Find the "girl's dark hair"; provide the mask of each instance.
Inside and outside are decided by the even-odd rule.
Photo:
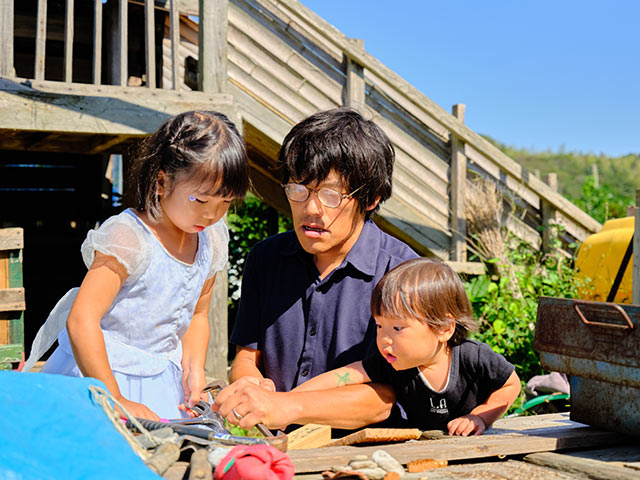
[[[448,265],[436,259],[423,257],[409,260],[397,266],[384,275],[374,289],[371,300],[371,310],[373,315],[394,318],[416,318],[437,332],[448,326],[455,319],[455,331],[449,342],[451,346],[459,344],[472,331],[477,330],[477,325],[473,317],[471,306],[460,278]]]
[[[366,212],[367,219],[378,207],[367,212],[366,208],[374,203],[378,197],[381,203],[391,196],[393,166],[395,155],[394,149],[389,139],[380,127],[370,120],[365,120],[357,111],[347,108],[338,108],[316,113],[294,126],[285,138],[279,153],[279,162],[283,184],[292,179],[303,184],[323,181],[333,168],[344,180],[349,194],[358,189],[354,196],[361,212]]]
[[[168,188],[172,189],[176,182],[186,176],[192,180],[215,190],[210,194],[228,197],[243,198],[249,186],[249,168],[245,144],[236,127],[224,114],[213,111],[188,111],[167,119],[154,134],[142,140],[136,153],[131,176],[136,187],[135,203],[137,209],[147,212],[152,219],[159,220],[162,215],[158,194],[158,176],[162,170],[168,179]]]

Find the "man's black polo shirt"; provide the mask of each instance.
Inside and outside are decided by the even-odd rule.
[[[383,232],[369,219],[364,225],[361,234],[342,264],[321,281],[311,255],[302,249],[293,231],[276,235],[256,244],[247,258],[243,276],[239,308],[231,338],[231,343],[261,351],[264,364],[264,376],[273,380],[278,391],[287,391],[321,373],[363,359],[371,349],[375,349],[376,328],[370,313],[370,298],[376,284],[385,273],[403,261],[418,255],[405,244]]]

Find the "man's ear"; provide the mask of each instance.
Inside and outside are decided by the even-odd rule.
[[[377,197],[372,204],[367,207],[366,210],[366,211],[370,211],[376,208],[378,205],[380,201],[380,197]]]

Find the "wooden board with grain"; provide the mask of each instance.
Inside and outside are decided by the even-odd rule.
[[[422,432],[418,429],[403,429],[381,428],[366,428],[330,442],[327,446],[340,446],[364,444],[379,443],[387,443],[402,442],[410,440],[416,440],[420,438]]]
[[[496,427],[481,436],[467,437],[453,437],[445,436],[441,439],[369,446],[330,446],[322,448],[288,452],[298,472],[317,472],[329,469],[333,466],[347,464],[351,457],[358,454],[370,455],[376,450],[382,448],[403,464],[422,458],[428,458],[452,461],[514,455],[521,455],[538,452],[550,452],[570,449],[591,448],[619,445],[630,442],[628,438],[617,433],[604,431],[569,420],[569,413],[563,413],[528,417],[503,419],[496,423]]]

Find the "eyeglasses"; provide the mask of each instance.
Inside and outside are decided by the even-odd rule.
[[[312,192],[316,193],[321,204],[329,208],[336,208],[341,204],[342,200],[350,198],[359,190],[364,187],[364,184],[349,194],[344,194],[328,188],[322,188],[316,189],[297,183],[288,183],[282,185],[287,196],[291,201],[298,202],[303,202],[307,200]]]

